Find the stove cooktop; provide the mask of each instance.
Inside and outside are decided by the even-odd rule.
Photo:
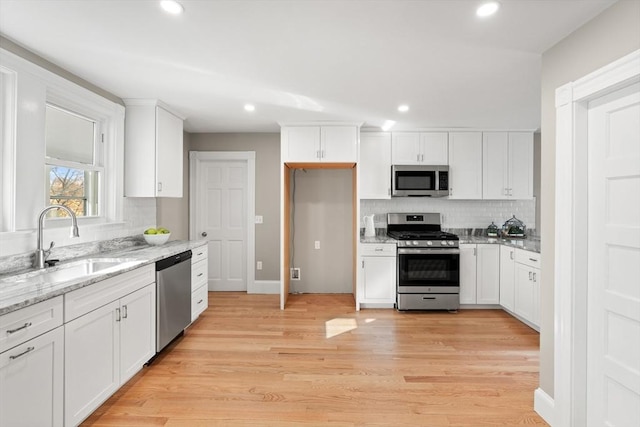
[[[446,232],[440,231],[424,231],[420,232],[412,231],[409,232],[405,231],[389,231],[387,234],[388,236],[397,240],[430,240],[434,241],[439,240],[459,240],[458,236],[454,234]]]

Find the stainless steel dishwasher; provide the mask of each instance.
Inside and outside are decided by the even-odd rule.
[[[191,321],[191,264],[192,252],[189,250],[156,262],[156,283],[157,287],[156,328],[156,351],[159,352],[176,337],[181,334]]]

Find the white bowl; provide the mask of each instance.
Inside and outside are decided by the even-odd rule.
[[[172,233],[168,233],[166,234],[143,234],[143,236],[146,242],[151,245],[161,245],[167,242],[171,234]]]

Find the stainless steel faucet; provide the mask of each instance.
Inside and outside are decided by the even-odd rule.
[[[53,245],[53,241],[48,251],[43,250],[43,231],[45,216],[48,211],[56,209],[61,209],[66,211],[70,216],[72,221],[71,236],[72,238],[79,237],[79,233],[76,215],[68,207],[61,205],[52,205],[44,208],[40,213],[38,221],[37,246],[35,253],[34,267],[40,269],[45,268],[45,260]]]

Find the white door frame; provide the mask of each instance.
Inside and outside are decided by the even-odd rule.
[[[197,184],[196,183],[197,175],[202,161],[245,161],[247,164],[247,191],[246,195],[247,215],[246,221],[247,239],[246,245],[247,293],[256,293],[255,284],[255,170],[255,152],[251,151],[241,152],[197,151],[190,151],[189,208],[190,208],[189,219],[189,235],[191,240],[201,240],[201,237],[195,227],[196,222],[195,218],[200,206],[201,200],[197,200],[196,193]]]
[[[541,389],[536,390],[536,410],[553,426],[569,427],[586,425],[586,417],[587,301],[588,230],[587,139],[588,132],[587,105],[589,101],[629,85],[640,81],[640,49],[576,81],[562,86],[556,90],[556,168],[555,221],[554,328],[554,398],[550,399]]]

